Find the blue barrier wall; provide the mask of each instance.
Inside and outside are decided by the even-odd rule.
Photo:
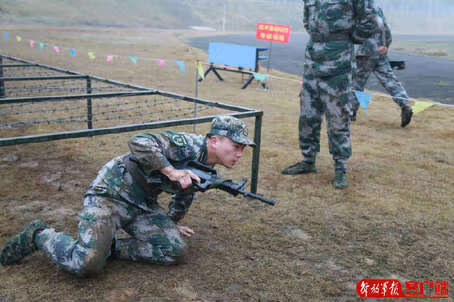
[[[236,66],[244,68],[255,69],[256,67],[256,61],[257,47],[224,43],[210,42],[209,45],[209,62],[215,64],[225,65],[232,66]]]

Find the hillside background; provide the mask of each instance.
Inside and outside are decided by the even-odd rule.
[[[257,22],[265,22],[291,25],[294,31],[303,31],[302,22],[302,11],[303,1],[299,0],[165,0],[99,0],[95,1],[83,0],[76,1],[62,0],[1,0],[0,5],[0,23],[7,24],[85,25],[94,26],[141,27],[166,28],[189,28],[193,26],[209,27],[218,31],[254,31]],[[454,20],[450,16],[454,15],[454,1],[450,0],[375,0],[383,8],[395,33],[436,34],[453,34]]]

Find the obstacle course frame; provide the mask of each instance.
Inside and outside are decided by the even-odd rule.
[[[246,118],[255,118],[254,131],[254,141],[256,145],[253,150],[251,172],[251,191],[255,194],[257,190],[261,135],[263,111],[194,97],[186,96],[156,89],[139,86],[64,69],[42,64],[6,55],[0,53],[0,109],[2,105],[35,103],[44,102],[52,102],[76,100],[86,100],[87,129],[34,135],[18,136],[7,138],[0,138],[0,147],[5,146],[49,141],[120,133],[134,131],[188,125],[193,125],[211,122],[215,115],[197,116],[197,105],[200,104],[232,111],[227,114],[241,119]],[[94,114],[92,110],[93,102],[98,99],[115,97],[126,98],[145,95],[152,96],[162,96],[188,102],[194,104],[194,117],[161,121],[140,123],[108,127],[95,127],[93,121]],[[8,97],[5,83],[11,82],[61,80],[59,79],[72,80],[86,80],[86,93],[80,94],[70,94],[23,97]],[[33,76],[4,76],[4,70],[8,68],[28,68],[26,67],[37,68],[54,72],[56,74]],[[93,93],[92,88],[93,82],[104,82],[127,91]],[[15,62],[12,64],[3,64],[4,59]]]

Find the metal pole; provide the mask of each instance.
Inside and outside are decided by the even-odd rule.
[[[255,120],[254,133],[254,142],[256,145],[253,151],[252,165],[251,174],[251,184],[250,188],[252,193],[257,193],[258,176],[259,166],[260,149],[261,139],[261,134],[262,118],[263,112],[261,112],[257,115],[256,116]]]
[[[270,40],[269,52],[267,66],[267,72],[269,72],[270,68],[271,55],[272,51],[272,43]]]
[[[198,81],[199,83],[198,66],[199,62],[197,61],[196,65],[195,76],[195,98],[198,98]],[[197,104],[198,103],[194,102],[194,118],[198,117],[197,116]],[[193,132],[196,132],[196,124],[193,124]]]
[[[93,128],[92,121],[92,101],[91,97],[87,97],[87,127],[88,129],[92,129]],[[88,75],[87,80],[87,94],[91,94],[92,92],[91,79]]]
[[[0,97],[5,97],[5,92],[4,81],[2,80],[0,80]],[[3,75],[3,58],[0,54],[0,76],[2,79]]]

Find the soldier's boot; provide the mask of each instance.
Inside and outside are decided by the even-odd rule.
[[[353,122],[357,120],[357,109],[355,110],[354,108],[350,117],[350,120]]]
[[[347,179],[346,172],[341,170],[335,170],[335,173],[333,182],[333,186],[337,189],[343,189],[348,187],[348,183]]]
[[[37,249],[34,240],[34,236],[36,231],[46,229],[47,227],[45,223],[40,220],[35,220],[30,223],[26,225],[23,231],[11,238],[4,246],[0,254],[0,263],[3,265],[9,265],[17,262]]]
[[[401,126],[402,128],[407,126],[410,122],[413,114],[412,108],[409,106],[407,105],[403,107],[401,113]]]
[[[316,173],[317,171],[315,167],[315,163],[305,162],[306,161],[301,161],[286,168],[281,171],[282,174],[287,175],[305,174],[310,173]]]

